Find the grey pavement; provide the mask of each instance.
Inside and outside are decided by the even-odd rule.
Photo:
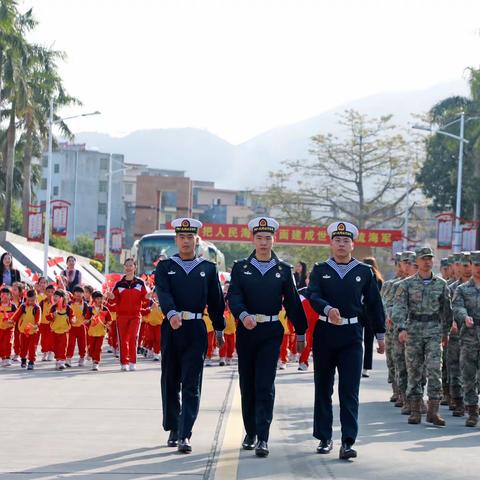
[[[22,371],[18,365],[0,370],[0,479],[53,479],[66,478],[91,480],[158,479],[243,479],[270,478],[278,480],[304,478],[341,479],[415,479],[433,477],[437,479],[477,479],[480,465],[480,428],[465,428],[463,418],[453,418],[446,408],[441,407],[448,427],[436,428],[428,425],[410,426],[396,408],[387,401],[389,396],[383,357],[376,357],[372,378],[362,380],[360,418],[360,433],[357,445],[359,456],[356,460],[348,462],[338,460],[339,437],[338,410],[335,406],[334,452],[326,456],[315,454],[317,442],[312,436],[313,372],[297,372],[295,364],[278,373],[276,406],[269,444],[271,453],[267,459],[256,458],[253,453],[239,450],[242,435],[235,367],[207,367],[205,371],[201,411],[192,438],[193,454],[184,456],[165,446],[167,436],[161,427],[160,363],[141,359],[137,372],[119,372],[118,360],[106,353],[100,373],[77,367],[61,372],[54,371],[52,362],[40,363],[34,372]]]

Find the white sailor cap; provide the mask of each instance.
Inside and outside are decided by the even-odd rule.
[[[190,218],[177,218],[171,222],[172,226],[175,230],[176,233],[190,233],[197,234],[198,230],[204,225],[198,220]]]
[[[268,217],[256,217],[249,222],[248,225],[249,230],[255,234],[259,232],[265,232],[269,233],[274,234],[279,227],[279,223],[275,219]]]
[[[347,237],[353,240],[357,238],[359,232],[357,227],[349,222],[345,222],[341,221],[342,222],[335,222],[329,225],[327,229],[327,232],[331,239],[337,236]]]

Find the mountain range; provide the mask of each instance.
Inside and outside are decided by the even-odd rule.
[[[421,114],[427,112],[437,101],[452,95],[468,95],[468,87],[465,81],[459,80],[437,85],[428,89],[404,92],[393,92],[383,93],[349,102],[313,117],[293,124],[274,128],[238,145],[234,145],[207,131],[194,128],[181,128],[138,130],[122,137],[114,137],[104,133],[92,132],[82,132],[75,135],[76,143],[86,143],[88,147],[107,152],[124,154],[127,162],[147,164],[152,167],[179,170],[185,170],[187,176],[195,180],[203,180],[214,181],[217,187],[236,189],[253,189],[267,183],[269,171],[278,169],[282,160],[307,158],[310,145],[310,137],[319,133],[339,134],[338,114],[351,108],[369,116],[393,115],[393,121],[397,126],[406,128],[412,120],[412,114]]]

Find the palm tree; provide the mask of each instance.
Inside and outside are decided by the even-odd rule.
[[[25,34],[34,27],[36,23],[32,15],[32,11],[30,10],[23,14],[17,13],[14,19],[11,32],[7,37],[8,43],[2,44],[3,64],[2,69],[3,79],[3,83],[5,87],[6,97],[10,103],[10,107],[8,110],[9,121],[7,130],[6,153],[4,158],[5,174],[5,211],[4,226],[5,230],[9,230],[11,226],[11,216],[15,149],[17,122],[17,109],[21,109],[25,107],[27,96],[27,85],[25,79],[25,74],[30,47],[25,40]],[[16,7],[14,3],[11,4]]]
[[[31,202],[31,192],[32,158],[34,154],[41,159],[43,152],[43,145],[47,143],[50,100],[54,95],[54,108],[80,103],[77,99],[67,94],[57,71],[56,60],[64,58],[64,53],[35,46],[31,58],[27,81],[28,87],[28,98],[24,109],[21,113],[25,131],[25,147],[23,161],[23,174],[25,185],[22,196],[23,222],[24,236],[28,231],[28,209]],[[61,121],[57,122],[64,137],[71,139],[73,135],[66,124]],[[53,119],[58,120],[57,114]]]

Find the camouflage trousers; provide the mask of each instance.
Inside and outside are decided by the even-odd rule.
[[[408,378],[406,361],[405,354],[405,345],[401,344],[398,339],[398,333],[393,334],[394,357],[395,379],[400,393],[406,394],[408,383]]]
[[[460,339],[459,335],[452,335],[451,333],[449,340],[447,355],[447,367],[448,381],[450,394],[452,398],[459,398],[463,397],[460,365]]]
[[[385,350],[386,360],[388,372],[388,383],[395,383],[395,371],[394,348],[394,336],[393,329],[387,329],[385,337]]]
[[[448,351],[448,347],[444,347],[442,351],[442,385],[444,389],[447,388],[449,392],[449,389],[448,376],[447,363]]]
[[[480,380],[480,326],[469,329],[463,326],[461,330],[460,345],[460,363],[464,393],[464,398],[466,406],[477,405],[479,401],[478,389]]]
[[[441,360],[442,354],[441,339],[442,337],[440,324],[436,322],[412,322],[408,327],[407,341],[405,347],[405,353],[408,376],[407,398],[417,400],[423,397],[423,389],[422,380],[426,372],[427,382],[427,394],[429,399],[434,400],[440,400],[442,396],[442,385],[441,381],[442,373]]]

